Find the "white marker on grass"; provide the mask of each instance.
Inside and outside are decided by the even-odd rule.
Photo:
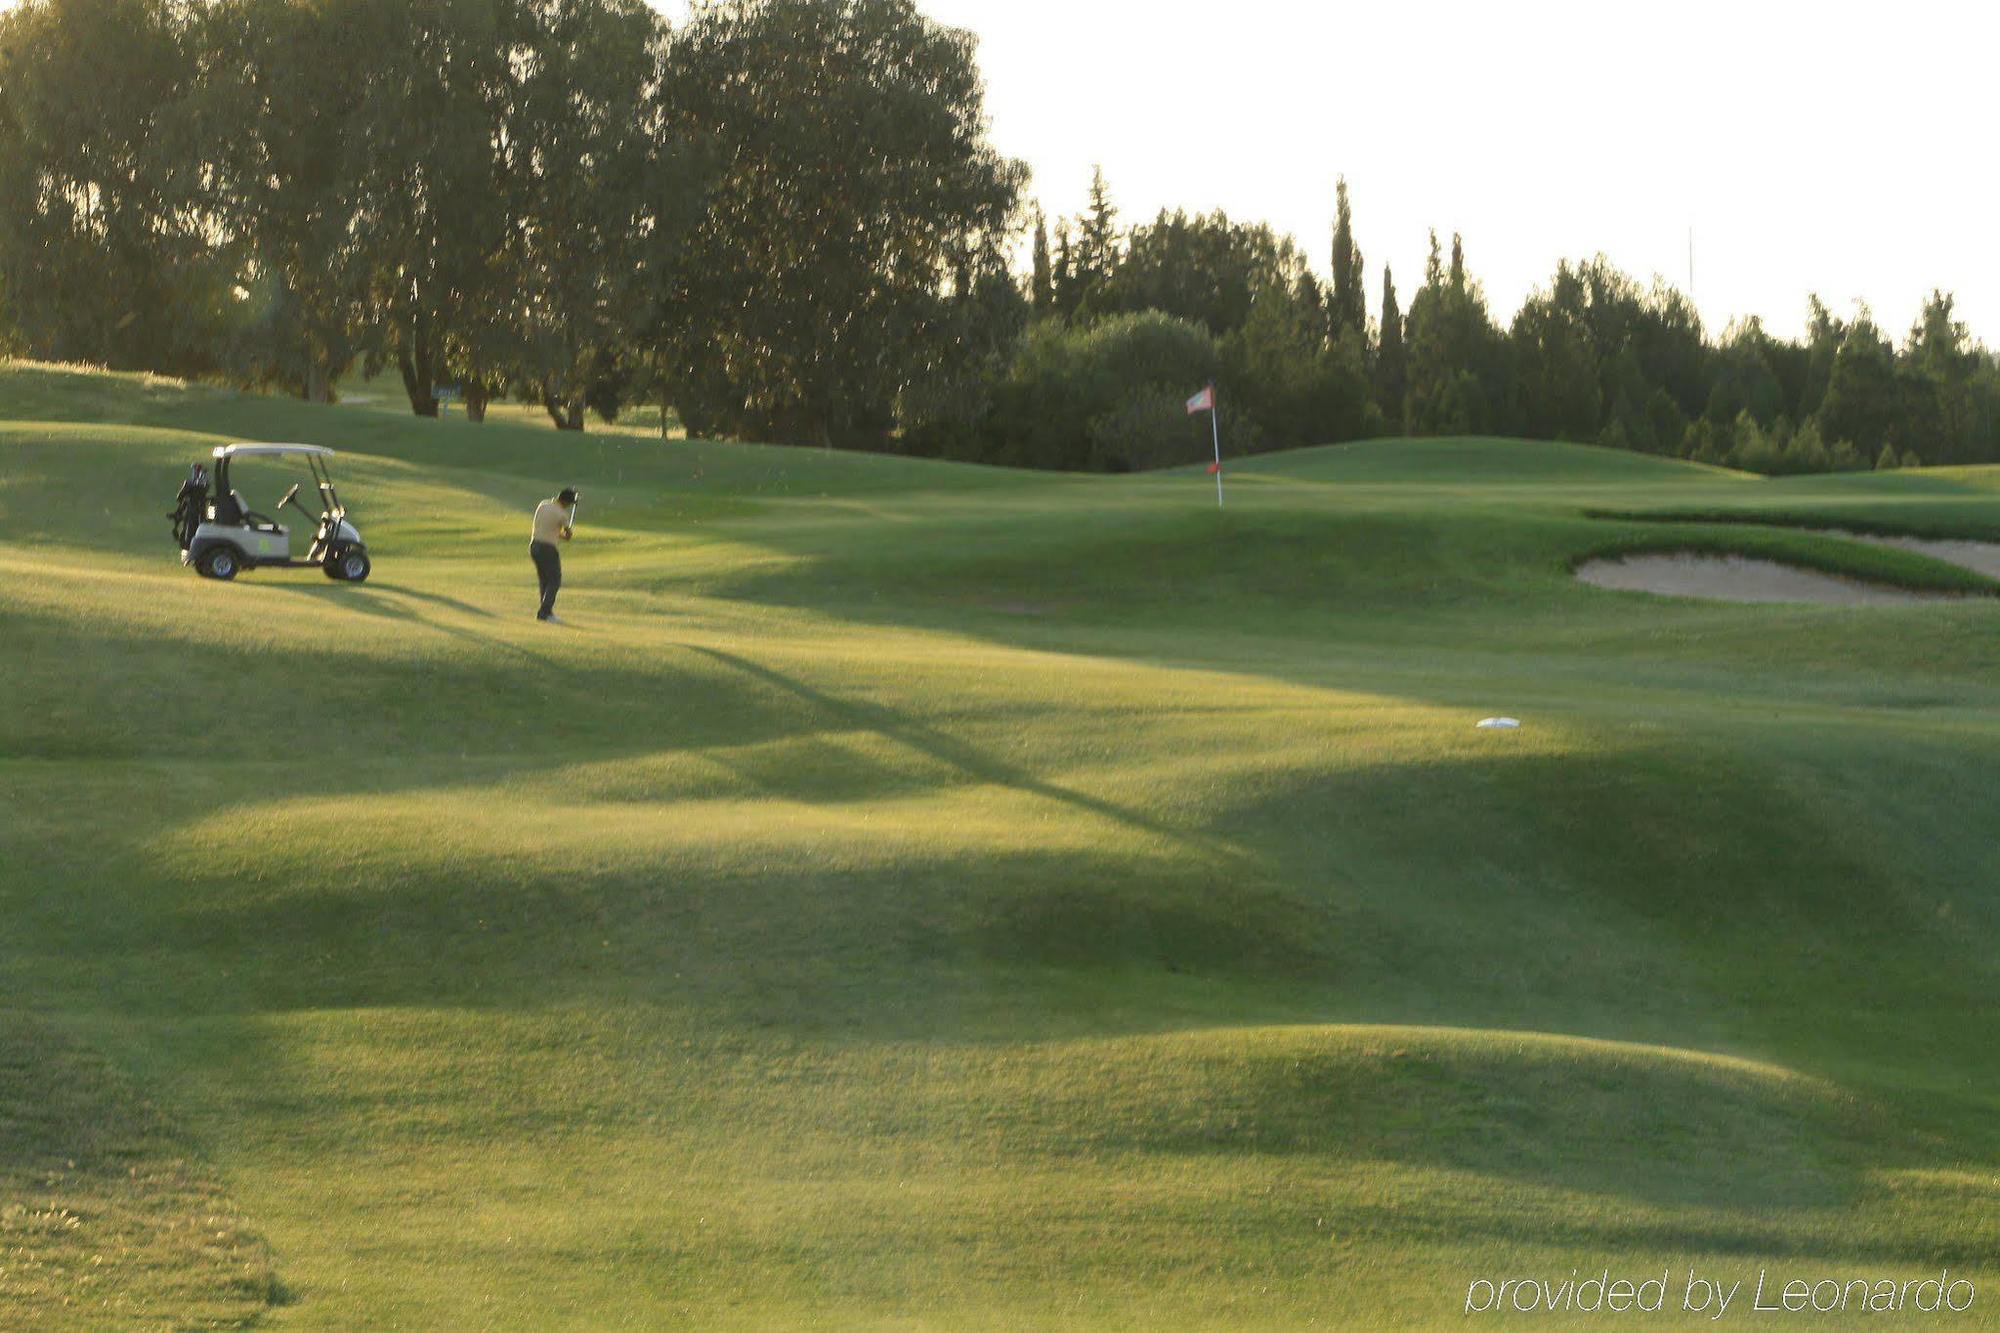
[[[1521,722],[1517,719],[1509,717],[1490,717],[1476,723],[1477,729],[1517,729],[1521,727]]]

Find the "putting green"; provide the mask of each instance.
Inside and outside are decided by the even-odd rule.
[[[0,1325],[259,1322],[274,1327],[1426,1325],[1459,1321],[1480,1280],[1687,1277],[1783,1281],[1971,1279],[1976,1320],[2000,1298],[1999,856],[1989,832],[2000,754],[2000,604],[1988,579],[1913,551],[1845,542],[1813,526],[1972,537],[2000,532],[2000,471],[1969,469],[1776,481],[1593,448],[1480,439],[1352,444],[1233,463],[1222,513],[1203,473],[1063,478],[888,458],[437,422],[17,363],[0,376]],[[163,515],[188,462],[239,439],[325,443],[376,565],[362,587],[276,570],[210,584],[176,564]],[[1744,555],[1967,598],[1885,607],[1716,605],[1589,589],[1571,571],[1588,558],[1665,550]],[[585,493],[559,628],[534,622],[527,512],[565,482]],[[236,485],[262,508],[296,478],[243,468]]]

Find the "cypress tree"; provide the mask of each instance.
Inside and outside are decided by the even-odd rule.
[[[1055,256],[1051,278],[1051,305],[1056,313],[1066,318],[1075,314],[1078,302],[1078,248],[1073,239],[1070,223],[1066,219],[1058,222],[1055,237]]]
[[[1080,219],[1076,255],[1076,276],[1082,300],[1095,294],[1108,282],[1117,266],[1117,211],[1111,200],[1102,169],[1094,168],[1087,213]]]
[[[1048,232],[1045,217],[1038,205],[1036,209],[1033,240],[1033,263],[1030,295],[1033,311],[1038,315],[1047,315],[1053,309],[1055,289]]]
[[[1314,275],[1308,271],[1301,274],[1297,283],[1295,295],[1310,329],[1318,336],[1329,327],[1329,310],[1327,293]]]
[[[1353,241],[1351,209],[1347,187],[1343,176],[1336,184],[1336,217],[1332,259],[1333,291],[1331,303],[1332,332],[1336,341],[1345,330],[1365,331],[1366,319],[1362,255]]]
[[[1376,369],[1378,402],[1391,428],[1400,431],[1403,418],[1403,402],[1407,373],[1402,318],[1390,268],[1385,265],[1380,322],[1380,338]]]
[[[1450,266],[1450,284],[1454,290],[1464,291],[1466,283],[1466,274],[1461,234],[1455,232],[1453,236]]]
[[[1441,253],[1436,229],[1432,228],[1429,233],[1429,250],[1426,263],[1426,279],[1425,286],[1434,288],[1442,284],[1443,276]]]

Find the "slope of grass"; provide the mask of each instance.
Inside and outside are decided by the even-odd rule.
[[[199,1152],[143,1094],[80,1039],[46,1020],[15,1010],[0,1016],[0,1261],[0,1306],[11,1328],[45,1320],[50,1324],[154,1323],[227,1327],[247,1323],[290,1298],[272,1271],[270,1249],[251,1228]]]
[[[1677,604],[1579,587],[1568,571],[1588,553],[1661,539],[1661,527],[1592,513],[1852,510],[1956,532],[2000,521],[1986,473],[1772,481],[1608,451],[1504,441],[1379,442],[1246,460],[1219,515],[1203,474],[1071,479],[889,459],[400,418],[45,367],[0,367],[0,1036],[0,1165],[0,1323],[256,1321],[273,1327],[888,1324],[946,1327],[1420,1325],[1457,1320],[1471,1279],[1589,1271],[1920,1277],[1944,1264],[1990,1281],[2000,1198],[2000,904],[1986,798],[2000,772],[2000,610],[1989,601],[1868,609]],[[327,442],[377,568],[361,588],[272,570],[213,585],[176,564],[162,516],[188,463],[231,438]],[[586,493],[560,629],[533,622],[526,507],[567,481]],[[1754,536],[1768,553],[1906,580],[1951,578],[1921,559],[1781,531]],[[292,478],[242,471],[238,488],[267,504]],[[1495,711],[1526,719],[1518,734],[1473,730]],[[197,1246],[183,1219],[224,1218]],[[1722,541],[1706,521],[1667,535]]]

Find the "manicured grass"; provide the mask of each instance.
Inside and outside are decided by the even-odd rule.
[[[1127,478],[1053,477],[894,459],[395,416],[18,364],[0,377],[0,1325],[257,1322],[273,1327],[1426,1325],[1457,1322],[1474,1278],[1586,1275],[1974,1276],[1986,1310],[2000,1238],[2000,898],[1989,799],[2000,772],[2000,607],[1990,599],[1890,608],[1720,606],[1595,591],[1569,574],[1585,556],[1671,539],[1933,587],[1976,583],[1919,556],[1710,522],[1718,514],[1822,511],[1948,534],[2000,530],[1993,473],[1960,471],[1772,481],[1611,451],[1509,441],[1392,441],[1305,451],[1233,464],[1221,514],[1202,471]],[[163,516],[187,464],[232,438],[325,442],[377,567],[363,587],[273,570],[214,585],[177,565]],[[533,622],[526,510],[565,482],[586,495],[559,629]],[[242,469],[237,486],[264,507],[294,478]],[[1525,719],[1517,734],[1473,730],[1499,711]],[[1608,511],[1689,515],[1667,529]]]

